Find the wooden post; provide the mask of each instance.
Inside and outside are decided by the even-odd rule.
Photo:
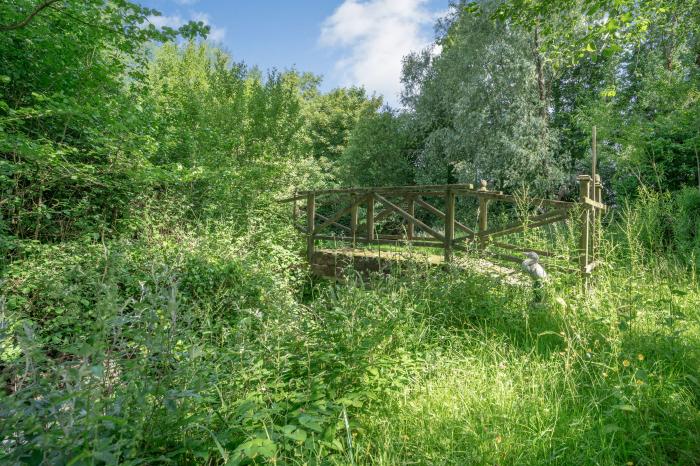
[[[591,177],[588,175],[579,175],[578,180],[580,183],[580,205],[582,209],[581,216],[580,229],[579,258],[580,270],[582,277],[584,291],[588,291],[588,284],[589,274],[587,269],[590,257],[590,244],[591,240],[590,236],[591,230],[590,226],[591,210],[585,202],[585,198],[590,197],[591,189]]]
[[[445,263],[450,263],[453,258],[453,246],[455,226],[455,207],[456,195],[452,190],[448,188],[446,194],[446,204],[445,227],[444,252],[444,259]]]
[[[351,195],[352,208],[351,209],[351,224],[350,224],[352,240],[352,247],[355,248],[356,246],[356,237],[358,222],[358,213],[357,196],[354,192]]]
[[[593,125],[592,130],[592,161],[591,176],[592,180],[596,180],[597,166],[597,127]]]
[[[591,162],[591,178],[592,184],[589,189],[588,197],[597,201],[597,197],[596,182],[598,181],[597,168],[597,126],[592,127],[591,153],[592,157]],[[595,261],[595,240],[597,237],[598,224],[597,226],[597,214],[600,211],[596,209],[590,209],[589,224],[589,261]]]
[[[603,203],[602,196],[602,183],[600,175],[596,174],[595,178],[594,189],[594,200],[602,204]],[[603,213],[602,209],[596,209],[595,217],[596,229],[597,235],[595,240],[599,241],[601,237],[602,228],[601,230],[602,214]]]
[[[374,193],[370,193],[368,197],[367,216],[366,224],[367,230],[367,238],[370,242],[374,240],[374,208],[375,200]]]
[[[315,193],[311,193],[307,195],[307,256],[309,263],[313,263],[313,259],[315,250],[315,215],[316,217],[315,208]]]
[[[415,196],[411,195],[407,197],[407,212],[411,217],[415,217]],[[415,232],[415,225],[412,220],[408,221],[407,228],[407,240],[411,242],[414,238]]]
[[[478,233],[480,234],[488,229],[488,199],[482,196],[479,196],[479,208],[478,229]],[[486,247],[487,241],[486,237],[479,236],[479,249],[484,250]],[[488,192],[487,184],[487,180],[482,180],[481,183],[480,192]]]
[[[295,225],[298,224],[299,214],[298,201],[295,198],[293,202],[292,205],[292,210],[293,220]],[[297,192],[295,189],[294,193],[294,197],[296,198],[297,196]]]

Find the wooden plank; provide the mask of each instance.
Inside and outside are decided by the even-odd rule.
[[[585,197],[583,201],[585,204],[590,206],[596,209],[605,210],[609,209],[606,205],[588,197]]]
[[[567,212],[563,210],[557,209],[528,219],[528,227],[531,228],[544,225],[548,223],[553,223],[557,221],[561,221],[560,217],[567,218]],[[483,232],[480,232],[479,235],[492,235],[506,231],[506,234],[517,232],[524,230],[524,222],[514,222],[504,227],[500,228],[487,229]],[[545,220],[556,218],[556,220],[549,222]],[[540,224],[541,220],[546,222]],[[502,234],[497,235],[502,237]],[[518,230],[516,231],[510,231],[512,230]]]
[[[361,193],[378,192],[382,193],[391,192],[418,191],[432,191],[444,193],[446,189],[450,188],[454,190],[474,190],[469,188],[470,185],[464,184],[443,184],[439,185],[414,185],[394,186],[372,187],[355,187],[336,189],[309,191],[300,191],[300,194],[307,194],[312,192],[318,195],[327,194],[335,194],[350,193],[354,192]]]
[[[571,209],[575,208],[577,204],[572,202],[538,198],[529,199],[531,205],[539,205],[545,207],[550,207],[560,209]],[[518,199],[514,196],[500,193],[488,192],[482,193],[480,192],[475,195],[480,198],[484,198],[497,201],[512,203],[520,203],[523,199]]]
[[[567,220],[569,215],[563,214],[565,215],[555,216],[536,222],[528,222],[527,225],[523,224],[509,228],[498,230],[487,230],[484,235],[490,237],[488,238],[493,238],[521,232],[527,229],[537,228],[545,225]]]
[[[400,239],[398,240],[382,238],[376,238],[372,240],[365,238],[359,237],[354,240],[358,243],[365,244],[390,245],[401,246],[406,245],[406,240]],[[321,235],[317,235],[316,240],[335,241],[352,243],[353,238],[345,236]],[[445,243],[436,241],[424,240],[415,240],[411,242],[414,246],[443,248]]]
[[[426,232],[438,239],[444,241],[445,237],[443,235],[431,228],[427,225],[414,217],[412,217],[406,212],[402,209],[389,201],[381,195],[375,193],[376,198],[382,203],[386,206],[392,209],[408,220],[412,220],[415,224]]]
[[[351,204],[335,214],[330,218],[329,218],[322,224],[315,228],[315,232],[319,232],[326,228],[332,224],[337,224],[337,221],[352,210],[353,206],[356,205],[357,201],[358,200],[351,202]]]
[[[351,232],[351,228],[336,222],[337,221],[334,221],[330,224],[336,226],[344,230],[344,231]],[[324,221],[330,221],[330,219],[322,214],[316,213],[316,217],[317,217]]]
[[[424,208],[430,212],[436,215],[442,219],[445,219],[445,213],[436,208],[423,200],[421,197],[417,197],[415,201],[418,205]],[[455,227],[469,234],[473,235],[477,232],[466,226],[455,220]]]
[[[513,203],[521,202],[513,196],[504,194],[501,192],[486,192],[475,190],[471,185],[423,185],[421,186],[389,187],[359,188],[351,188],[343,189],[311,191],[319,196],[337,194],[349,194],[354,192],[362,194],[366,194],[370,192],[376,192],[385,195],[407,196],[411,195],[418,196],[442,196],[445,190],[449,188],[453,190],[457,196],[464,196],[482,198],[504,202]],[[571,202],[539,198],[534,198],[530,200],[533,205],[538,205],[562,209],[573,209],[578,204]],[[294,198],[287,198],[277,202],[290,202]],[[308,193],[308,191],[303,191],[300,193]]]

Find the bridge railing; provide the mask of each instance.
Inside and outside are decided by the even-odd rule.
[[[443,249],[445,262],[452,262],[456,250],[470,251],[475,249],[481,254],[502,260],[520,263],[524,257],[512,256],[513,252],[533,251],[532,248],[506,242],[503,237],[560,222],[574,222],[578,228],[578,257],[572,259],[579,264],[577,269],[563,269],[580,272],[586,282],[598,263],[595,259],[597,238],[596,231],[599,227],[602,212],[608,208],[602,203],[603,187],[599,176],[579,175],[580,189],[578,203],[536,198],[527,201],[538,208],[537,214],[505,225],[489,227],[489,210],[493,203],[517,204],[523,201],[519,197],[488,189],[487,182],[482,180],[480,187],[462,184],[376,187],[361,187],[342,189],[302,191],[281,202],[291,202],[295,225],[307,237],[307,256],[313,262],[317,241],[332,241],[346,243],[354,248],[359,244],[409,244]],[[456,200],[463,197],[476,199],[477,207],[475,223],[457,217]],[[375,228],[378,223],[394,215],[403,219],[403,231],[386,233]],[[442,229],[425,221],[426,214],[441,221]],[[318,205],[329,200],[332,207],[329,213],[327,201],[324,215],[319,212]],[[555,255],[550,251],[534,249],[537,253],[546,258]],[[299,222],[303,214],[307,218],[304,223]],[[417,212],[424,212],[422,221]]]

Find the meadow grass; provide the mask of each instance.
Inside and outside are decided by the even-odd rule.
[[[695,271],[667,255],[653,255],[623,228],[603,241],[604,264],[597,270],[590,294],[582,294],[579,277],[554,272],[540,304],[535,302],[530,284],[513,284],[469,268],[444,268],[408,263],[394,274],[332,282],[309,276],[301,255],[285,244],[292,235],[283,229],[273,237],[263,229],[246,238],[227,228],[213,228],[202,234],[181,231],[106,244],[41,246],[10,268],[0,304],[2,354],[8,394],[3,395],[0,456],[10,464],[75,462],[79,464],[383,464],[565,464],[697,464],[700,458],[700,296]]]

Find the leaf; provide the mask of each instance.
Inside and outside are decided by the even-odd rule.
[[[695,377],[689,374],[686,374],[685,377],[699,387],[700,387],[700,381]]]
[[[235,465],[240,464],[243,459],[254,459],[259,456],[266,458],[273,458],[277,452],[277,446],[275,442],[266,438],[256,438],[239,445],[234,451],[231,460],[225,464],[230,465]]]
[[[617,405],[612,407],[615,409],[619,409],[618,410],[630,412],[636,412],[637,410],[633,405],[625,404],[621,405]]]
[[[309,429],[319,433],[323,432],[322,424],[322,420],[318,417],[305,414],[302,414],[298,419],[301,425]]]
[[[614,424],[604,425],[603,431],[607,434],[625,430]]]
[[[284,436],[290,439],[301,443],[305,441],[307,437],[306,431],[302,429],[295,426],[286,426],[283,428]]]

